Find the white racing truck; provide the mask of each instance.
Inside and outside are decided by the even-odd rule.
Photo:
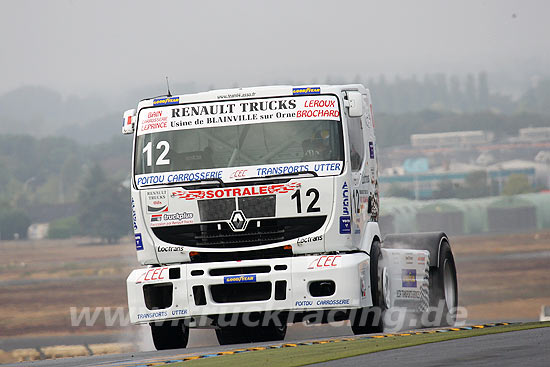
[[[372,104],[369,91],[362,85],[323,86],[277,86],[223,90],[175,96],[169,95],[139,101],[137,108],[124,112],[122,133],[134,135],[132,179],[132,215],[138,261],[145,267],[132,271],[127,280],[130,321],[135,324],[150,323],[155,348],[162,349],[186,347],[190,328],[214,328],[220,344],[260,341],[283,340],[288,322],[325,322],[349,320],[355,334],[382,331],[387,310],[398,309],[424,315],[437,305],[444,311],[440,324],[453,324],[457,302],[456,270],[448,239],[444,233],[388,235],[383,241],[378,226],[379,206],[377,158]]]

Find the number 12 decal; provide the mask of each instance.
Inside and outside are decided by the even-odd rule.
[[[314,188],[309,188],[311,189],[307,190],[306,195],[308,197],[313,195],[313,198],[307,208],[307,212],[320,212],[320,208],[315,206],[319,198],[319,192],[318,190]],[[292,200],[296,200],[297,209],[297,213],[302,213],[301,200],[301,194],[300,190],[297,190],[291,197]]]
[[[165,159],[165,158],[169,151],[170,147],[168,141],[159,141],[156,146],[156,150],[164,149],[158,157],[156,161],[156,165],[166,165],[170,164],[170,159]],[[144,147],[142,152],[146,155],[146,165],[151,167],[152,163],[152,142],[148,142]]]

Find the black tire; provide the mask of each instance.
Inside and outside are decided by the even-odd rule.
[[[219,328],[215,330],[218,341],[220,345],[239,344],[243,343],[247,343],[251,341],[250,334],[252,330],[242,325],[237,326],[232,326]]]
[[[287,331],[286,314],[280,321],[279,325],[273,322],[266,326],[257,326],[251,327],[242,325],[223,327],[216,329],[216,336],[220,345],[237,344],[256,342],[260,342],[279,341],[284,339]]]
[[[384,299],[382,281],[383,277],[380,270],[378,268],[378,263],[381,256],[381,247],[379,241],[374,241],[371,246],[370,257],[370,267],[371,293],[374,306],[360,309],[351,318],[351,326],[352,330],[355,335],[361,334],[376,333],[382,332],[384,328],[383,322],[384,314],[387,308]]]
[[[286,333],[287,329],[287,325],[285,321],[285,323],[278,325],[273,324],[266,326],[262,326],[254,328],[253,329],[251,334],[253,342],[260,342],[279,341],[284,340]]]
[[[453,326],[456,320],[456,311],[458,304],[458,291],[456,269],[453,255],[449,243],[445,241],[441,244],[439,254],[438,267],[434,267],[430,268],[429,284],[430,306],[431,310],[429,320],[437,326]],[[438,314],[437,310],[442,304],[443,310],[441,320],[435,320],[434,317]]]
[[[159,350],[175,349],[186,348],[189,336],[189,329],[182,320],[179,320],[174,322],[170,321],[166,321],[161,324],[159,323],[150,323],[152,337],[155,348]]]

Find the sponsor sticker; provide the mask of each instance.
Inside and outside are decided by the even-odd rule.
[[[416,299],[420,299],[421,297],[421,292],[417,290],[397,290],[396,295],[397,298]]]
[[[141,233],[136,233],[135,236],[136,250],[139,251],[144,249],[143,244],[142,237]]]
[[[312,171],[316,172],[318,176],[328,176],[341,172],[344,164],[340,161],[320,161],[318,162],[305,162],[280,164],[245,166],[237,168],[224,168],[212,170],[177,171],[175,172],[151,173],[136,175],[136,183],[138,187],[159,184],[168,184],[181,182],[196,181],[214,179],[220,179],[225,182],[238,180],[244,178],[261,177],[271,175],[297,173],[305,171]]]
[[[169,314],[165,311],[159,311],[157,312],[138,314],[137,315],[138,320],[143,319],[150,319],[163,317],[167,317],[168,315]]]
[[[339,259],[342,257],[339,255],[324,255],[316,258],[311,262],[307,268],[308,269],[313,269],[326,268],[337,267],[339,264]]]
[[[172,193],[170,197],[187,200],[204,199],[223,198],[234,197],[251,196],[275,194],[283,194],[293,192],[301,187],[301,183],[297,182],[290,182],[292,183],[255,186],[251,187],[238,187],[202,190],[177,190]]]
[[[303,88],[293,88],[293,95],[309,95],[320,94],[320,87],[307,87]]]
[[[240,275],[238,276],[225,276],[224,279],[224,283],[226,284],[241,283],[245,283],[256,282],[256,275]]]
[[[135,232],[138,229],[137,222],[136,208],[134,199],[132,196],[131,200],[132,212],[132,216],[133,228]]]
[[[402,287],[410,287],[415,288],[417,287],[416,270],[417,269],[402,269]]]
[[[140,126],[137,135],[141,135],[164,131],[213,127],[218,126],[233,126],[237,124],[254,124],[275,121],[290,121],[318,119],[323,120],[340,120],[340,111],[337,96],[321,96],[319,87],[295,88],[295,97],[276,97],[265,99],[249,99],[237,101],[221,101],[205,103],[179,104],[179,97],[156,98],[153,103],[158,110],[152,112],[145,109],[141,110],[139,116]]]
[[[339,226],[340,235],[341,234],[351,234],[351,217],[349,216],[340,216],[339,221],[340,221]]]
[[[161,98],[157,98],[153,100],[153,106],[171,105],[178,104],[179,104],[179,97],[165,97]]]
[[[330,299],[326,300],[317,300],[314,305],[320,306],[344,305],[349,305],[350,303],[350,299]],[[296,307],[304,307],[313,306],[315,301],[303,300],[301,301],[296,301],[295,304]]]
[[[161,190],[150,190],[146,192],[147,202],[147,209],[148,213],[152,213],[167,212],[168,210],[168,194],[166,188]]]
[[[175,309],[177,310],[172,310],[171,313],[172,316],[183,316],[188,314],[188,310],[186,309]]]
[[[154,268],[151,268],[144,272],[142,274],[136,281],[136,285],[137,284],[144,282],[153,281],[163,280],[167,278],[165,278],[167,267],[158,267]]]
[[[158,247],[157,248],[157,252],[180,252],[183,250],[179,247],[172,247],[166,246],[164,247],[160,246]]]
[[[346,181],[342,186],[342,216],[338,219],[340,220],[339,233],[342,234],[351,234],[351,219],[349,201],[349,187]]]
[[[374,144],[371,140],[371,142],[369,142],[369,149],[370,155],[370,159],[374,159],[375,155],[374,148]]]
[[[299,238],[297,241],[297,246],[302,246],[305,244],[313,242],[321,241],[323,240],[323,236],[321,235],[317,236],[309,237],[302,238]]]
[[[350,299],[330,299],[328,300],[318,300],[316,303],[316,305],[320,306],[335,305],[349,305],[350,303]]]
[[[180,212],[182,213],[164,214],[163,216],[163,220],[168,221],[182,221],[185,219],[192,219],[194,215],[193,213],[187,212]]]

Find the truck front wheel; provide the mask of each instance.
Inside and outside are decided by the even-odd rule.
[[[286,334],[287,328],[287,324],[277,325],[272,323],[267,326],[248,327],[243,325],[224,327],[216,329],[216,335],[220,345],[237,344],[252,342],[266,342],[283,340]]]
[[[373,307],[358,309],[356,313],[350,318],[352,331],[355,335],[362,334],[382,332],[384,328],[383,323],[384,314],[387,308],[385,300],[383,282],[384,278],[382,269],[378,269],[379,260],[382,256],[380,242],[376,241],[371,245],[370,260],[371,291],[373,303]]]
[[[220,345],[237,344],[246,343],[250,341],[250,334],[252,329],[247,327],[243,325],[224,327],[215,330],[217,339]]]
[[[283,323],[282,325],[271,324],[267,326],[262,326],[254,329],[253,340],[255,342],[261,342],[278,341],[283,340],[286,334],[287,328],[287,324]]]
[[[151,331],[154,345],[157,350],[175,349],[184,348],[187,346],[189,335],[189,329],[181,319],[177,321],[166,321],[160,324],[156,323],[150,323]]]

